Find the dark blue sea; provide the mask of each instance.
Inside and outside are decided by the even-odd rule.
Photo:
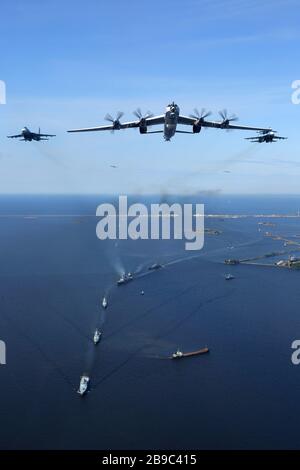
[[[266,218],[205,218],[205,228],[217,230],[217,234],[206,233],[204,248],[197,252],[186,251],[181,240],[99,240],[96,236],[96,208],[101,202],[115,200],[108,196],[0,196],[0,339],[6,343],[6,365],[0,365],[0,449],[286,449],[299,448],[300,405],[300,367],[291,363],[291,343],[300,337],[300,271],[271,266],[277,259],[266,259],[270,266],[250,265],[225,266],[225,258],[252,258],[275,251],[297,252],[298,244],[284,245],[283,240],[268,236],[266,232],[300,243],[300,218],[275,218],[268,227],[257,223],[271,221]],[[300,197],[252,197],[200,195],[188,198],[164,196],[164,202],[205,202],[205,214],[282,214],[295,215],[300,207]],[[184,351],[192,351],[208,345],[210,354],[173,361],[167,358],[178,348]],[[90,390],[84,398],[76,393],[82,373],[88,373],[91,379]],[[126,285],[117,287],[115,282],[123,271],[135,273],[135,279]],[[102,341],[95,347],[92,339],[96,326],[103,330]],[[147,268],[154,263],[162,263],[164,268],[151,272]],[[101,303],[104,293],[108,299],[108,307],[104,312]],[[228,282],[223,276],[230,272],[236,278]],[[132,198],[132,202],[141,202],[141,198]]]

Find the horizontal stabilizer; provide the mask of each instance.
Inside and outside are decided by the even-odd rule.
[[[160,130],[156,131],[152,131],[148,132],[148,130],[146,134],[150,134],[161,133],[165,132],[163,130]]]
[[[190,134],[194,134],[194,132],[188,131],[176,130],[176,133]]]

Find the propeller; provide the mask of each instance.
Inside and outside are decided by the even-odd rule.
[[[207,117],[211,115],[211,113],[210,111],[206,111],[203,107],[200,114],[197,108],[194,109],[194,114],[190,114],[190,117],[199,121],[203,120]]]
[[[230,122],[233,122],[238,120],[238,117],[234,114],[230,116],[228,116],[228,113],[226,109],[225,109],[219,112],[220,117],[221,115],[222,121],[221,125],[226,128]]]
[[[113,130],[118,129],[116,130],[120,129],[121,124],[120,121],[121,117],[125,114],[123,112],[119,111],[117,114],[115,120],[108,112],[106,115],[104,119],[112,123],[113,125]]]
[[[153,117],[153,114],[149,111],[147,111],[145,115],[143,115],[141,110],[142,109],[138,108],[132,113],[141,121],[145,120],[145,119]]]

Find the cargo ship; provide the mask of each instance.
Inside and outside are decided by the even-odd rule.
[[[199,350],[184,353],[178,349],[175,353],[174,352],[170,358],[171,359],[176,359],[185,357],[189,357],[199,355],[204,354],[209,352],[209,349],[206,347]]]

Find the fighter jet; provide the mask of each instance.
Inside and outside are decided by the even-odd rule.
[[[40,129],[40,127],[38,133],[31,132],[27,127],[25,127],[21,130],[21,134],[8,136],[6,137],[11,138],[21,138],[18,140],[25,141],[33,141],[49,140],[49,137],[55,137],[55,135],[45,134],[41,134]]]
[[[124,112],[119,112],[115,119],[108,113],[104,118],[112,124],[97,127],[73,129],[67,132],[80,132],[101,131],[108,130],[112,131],[130,128],[138,128],[141,134],[147,134],[162,133],[165,141],[170,141],[173,136],[177,133],[192,134],[198,134],[204,127],[208,128],[229,129],[252,130],[270,133],[271,129],[265,128],[242,126],[230,124],[238,119],[235,115],[228,116],[226,109],[220,112],[221,121],[210,121],[206,119],[211,113],[202,108],[201,114],[196,108],[191,116],[185,116],[180,114],[180,110],[178,105],[173,102],[167,106],[164,114],[155,116],[148,111],[144,116],[139,108],[134,113],[137,120],[121,123],[120,120]],[[190,126],[191,131],[177,129],[177,125],[183,125]],[[159,130],[149,131],[150,127],[163,124],[163,129]]]
[[[275,142],[278,140],[285,140],[288,138],[275,135],[276,133],[277,132],[270,129],[267,131],[259,131],[257,136],[253,137],[246,138],[244,139],[249,140],[254,143],[256,142],[261,143],[265,142],[266,143],[270,143]]]

